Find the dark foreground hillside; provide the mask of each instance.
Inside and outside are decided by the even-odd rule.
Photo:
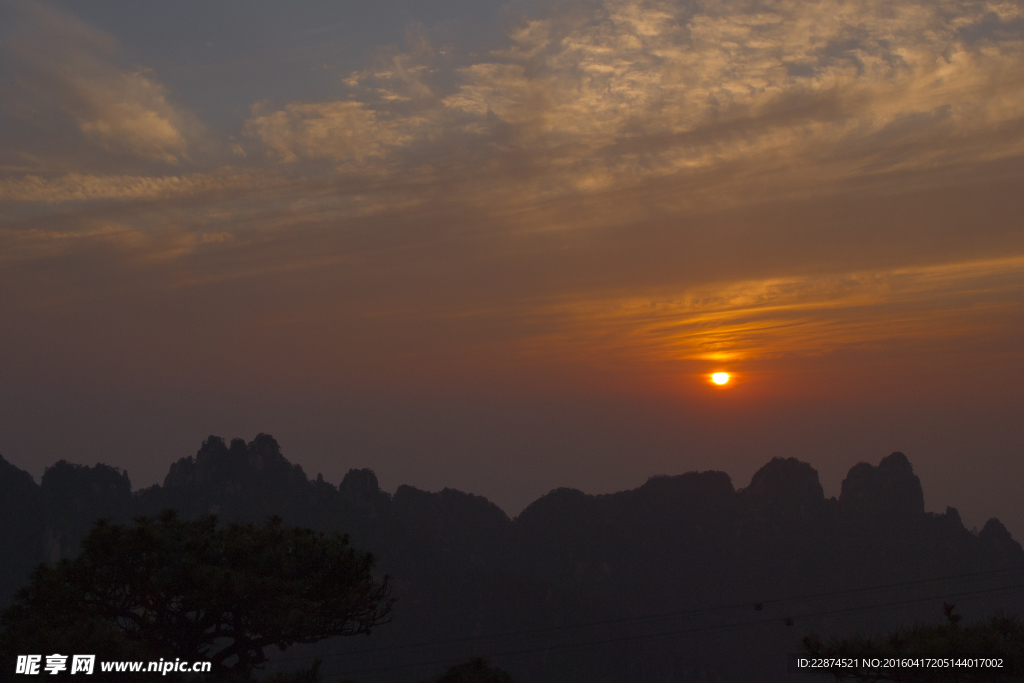
[[[1024,614],[1024,551],[996,519],[975,534],[965,529],[956,510],[926,514],[921,485],[905,455],[895,452],[875,466],[863,463],[851,468],[838,499],[826,499],[814,468],[797,460],[772,459],[738,492],[724,472],[706,472],[652,478],[638,489],[598,497],[562,488],[535,501],[514,520],[484,498],[449,489],[434,494],[403,485],[393,495],[381,491],[371,470],[351,470],[338,487],[287,462],[273,437],[261,435],[249,443],[210,437],[196,455],[173,463],[163,485],[132,493],[127,475],[107,466],[86,467],[60,462],[45,471],[41,484],[0,458],[0,585],[5,603],[36,563],[73,555],[94,518],[123,522],[171,508],[190,518],[213,513],[225,521],[259,522],[276,513],[288,524],[349,533],[354,546],[377,554],[380,572],[392,575],[396,601],[393,621],[367,637],[341,639],[274,655],[282,668],[297,668],[320,656],[328,681],[342,674],[360,681],[416,681],[436,674],[452,663],[481,654],[514,674],[519,681],[786,681],[785,657],[810,630],[825,634],[870,633],[941,618],[943,602],[954,602],[967,619],[1003,612]]]

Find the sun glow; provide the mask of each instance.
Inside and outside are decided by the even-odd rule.
[[[711,375],[711,379],[715,384],[720,385],[724,385],[728,383],[730,379],[730,374],[723,372],[716,372]]]

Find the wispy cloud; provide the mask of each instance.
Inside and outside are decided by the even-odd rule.
[[[309,104],[291,103],[281,110],[264,112],[257,106],[253,117],[245,122],[245,131],[260,140],[280,161],[292,163],[302,159],[328,159],[341,162],[346,161],[364,162],[373,157],[380,158],[393,148],[407,146],[415,139],[419,121],[382,116],[361,102],[326,102]]]
[[[104,250],[117,254],[119,260],[138,266],[147,266],[156,262],[172,260],[191,253],[203,245],[223,244],[232,240],[232,236],[225,233],[210,233],[182,231],[164,231],[156,234],[129,226],[106,222],[87,225],[75,230],[60,231],[35,229],[21,230],[0,229],[0,262],[33,261],[56,258],[63,258],[78,253],[94,251],[97,246]]]
[[[165,88],[146,68],[125,63],[113,38],[84,24],[71,16],[37,3],[16,5],[21,10],[19,32],[3,44],[7,53],[18,61],[20,67],[18,77],[6,88],[9,99],[4,108],[17,119],[52,118],[59,111],[81,135],[108,150],[133,155],[144,160],[174,164],[188,158],[190,144],[199,132],[199,125],[190,114],[170,101]]]
[[[1019,3],[953,2],[887,2],[855,0],[684,3],[655,0],[609,0],[595,10],[541,21],[528,21],[509,34],[509,44],[486,59],[457,68],[446,83],[428,49],[391,59],[394,66],[356,74],[347,81],[356,100],[295,104],[250,119],[246,127],[283,160],[295,161],[299,156],[360,159],[452,138],[447,162],[455,161],[467,135],[475,137],[491,163],[516,165],[529,158],[546,191],[598,191],[672,175],[691,186],[732,184],[737,195],[750,195],[750,185],[759,179],[771,192],[836,188],[849,180],[889,173],[981,163],[1024,153],[1024,21]],[[728,179],[717,175],[726,167],[734,171]]]
[[[0,180],[0,201],[53,203],[109,199],[134,200],[145,200],[194,197],[198,195],[229,191],[265,190],[274,185],[280,186],[283,180],[265,174],[250,172],[239,172],[223,168],[220,172],[162,176],[68,174],[52,178],[30,174]]]
[[[784,357],[818,356],[853,347],[869,347],[906,341],[918,345],[995,336],[1004,338],[1024,312],[1024,255],[1002,258],[890,269],[751,280],[697,287],[670,296],[663,293],[566,302],[534,308],[528,315],[546,320],[554,330],[523,342],[528,353],[544,353],[556,348],[562,353],[580,353],[592,359],[625,358],[657,365],[681,361],[753,361]]]
[[[558,197],[598,196],[625,190],[640,192],[635,201],[648,206],[650,183],[669,183],[675,191],[657,191],[657,204],[673,210],[845,191],[872,181],[888,190],[891,177],[950,170],[966,177],[979,165],[1024,155],[1024,11],[1019,3],[840,0],[693,3],[662,0],[610,0],[543,20],[525,20],[484,58],[453,57],[416,38],[407,52],[383,52],[375,64],[343,78],[336,99],[277,103],[262,99],[238,125],[250,151],[262,148],[267,155],[247,156],[238,141],[224,141],[252,166],[264,158],[296,180],[302,176],[359,179],[382,173],[416,179],[427,195],[443,185],[447,197],[478,207],[512,211]],[[56,99],[82,135],[144,159],[175,163],[187,158],[196,124],[145,69],[118,66],[114,41],[64,15],[32,5],[40,39],[15,41],[12,48],[33,70],[35,81],[24,86]],[[37,181],[26,176],[11,183],[41,201],[52,201],[46,193],[28,191]],[[166,174],[156,174],[148,183],[161,186]],[[308,187],[300,179],[294,187],[298,196]],[[65,182],[38,172],[49,183]],[[80,167],[78,175],[101,175]]]

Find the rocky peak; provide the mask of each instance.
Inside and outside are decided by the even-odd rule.
[[[253,470],[266,473],[287,471],[292,465],[282,454],[278,443],[270,434],[260,433],[247,445],[248,463]]]
[[[76,554],[81,540],[87,533],[93,522],[98,519],[107,519],[114,522],[125,523],[130,519],[132,502],[131,485],[127,472],[102,464],[91,467],[61,461],[46,469],[41,480],[41,490],[46,511],[46,525],[48,529],[48,558],[52,561]]]
[[[380,494],[379,484],[373,469],[350,469],[339,486],[339,492],[346,498],[354,502],[371,500]]]
[[[915,475],[911,464],[903,453],[895,452],[882,460],[876,468],[868,463],[860,463],[851,468],[841,487],[840,504],[847,510],[864,513],[882,513],[887,515],[906,518],[924,513],[924,502],[923,491],[919,478]]]
[[[1024,554],[1021,546],[1012,536],[1003,524],[996,517],[988,520],[978,535],[983,544],[991,551],[1008,559],[1012,559],[1019,562]]]
[[[739,493],[757,513],[779,522],[805,520],[819,513],[824,504],[824,492],[819,480],[818,472],[807,463],[791,458],[775,457],[753,475],[750,485]]]

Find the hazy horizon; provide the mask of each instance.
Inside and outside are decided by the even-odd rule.
[[[1024,471],[1024,119],[1024,1],[729,1],[593,0],[416,3],[406,0],[139,4],[4,0],[0,10],[0,455],[36,476],[58,459],[123,467],[137,488],[161,481],[171,461],[192,455],[206,436],[275,435],[288,458],[336,483],[350,467],[375,469],[383,487],[454,488],[486,496],[511,514],[554,487],[602,493],[638,487],[651,475],[721,469],[739,489],[772,457],[796,457],[818,469],[827,496],[836,495],[849,467],[902,450],[920,475],[929,511],[958,507],[968,529],[996,516],[1021,540],[1024,528],[1019,486]],[[716,370],[733,375],[723,388],[708,381]]]
[[[654,472],[633,482],[610,484],[611,488],[601,489],[602,481],[577,473],[576,480],[590,483],[593,489],[557,484],[536,493],[531,493],[526,486],[510,490],[497,487],[497,498],[483,491],[464,489],[446,483],[438,478],[427,473],[420,473],[421,483],[403,480],[400,472],[390,471],[383,474],[374,470],[378,477],[382,490],[392,494],[402,485],[409,485],[432,491],[450,488],[485,497],[500,508],[511,518],[517,517],[527,506],[548,493],[560,488],[578,488],[588,495],[610,494],[637,488],[646,483],[651,477],[679,475],[686,472]],[[346,463],[344,458],[324,457],[323,462],[329,474],[325,474],[323,469],[312,471],[303,463],[300,454],[290,453],[286,444],[281,444],[283,454],[291,463],[301,465],[310,481],[323,474],[325,481],[337,487],[349,469],[365,469],[357,462]],[[986,512],[986,506],[966,510],[929,492],[927,478],[922,478],[926,511],[943,514],[948,506],[957,508],[967,528],[977,532],[992,515]],[[825,498],[839,498],[842,483],[849,469],[863,461],[875,466],[884,456],[876,458],[868,458],[853,462],[842,472],[834,472],[832,477],[826,477],[819,470],[819,479],[824,490]],[[133,493],[155,485],[161,485],[170,467],[179,458],[172,458],[159,476],[151,480],[140,481],[125,467],[112,462],[80,462],[73,459],[67,462],[89,466],[101,464],[119,468],[127,472],[131,480]],[[738,491],[748,486],[753,475],[774,457],[786,458],[793,456],[775,455],[754,466],[749,473],[742,471],[738,473],[725,472],[730,476],[734,489]],[[45,469],[53,465],[54,461],[35,471],[28,470],[38,484]],[[1022,536],[1015,533],[1012,524],[1016,520],[999,518],[1018,539]],[[249,442],[255,434],[247,438],[212,434],[229,442],[235,437]],[[719,468],[709,467],[687,471],[724,471]],[[954,498],[964,498],[963,494],[953,490],[948,493]],[[196,453],[198,447],[187,455],[179,456],[186,458]],[[813,462],[808,462],[813,468],[818,469]],[[915,467],[915,474],[922,475]],[[17,467],[17,463],[5,458]],[[909,458],[913,466],[913,459]]]

